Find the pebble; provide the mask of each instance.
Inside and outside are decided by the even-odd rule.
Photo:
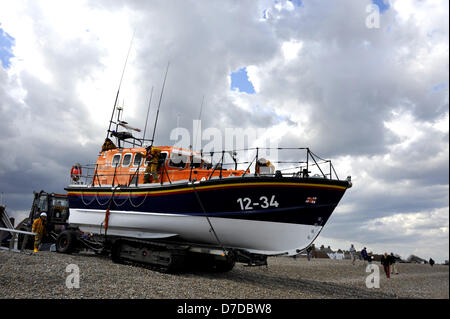
[[[315,259],[308,261],[304,258],[272,257],[268,258],[268,266],[248,267],[238,263],[233,270],[227,273],[187,272],[176,274],[165,274],[142,267],[112,263],[111,259],[86,252],[69,255],[46,251],[30,255],[0,250],[0,299],[19,298],[102,299],[156,298],[165,299],[230,299],[269,299],[348,298],[352,299],[405,298],[449,298],[449,267],[442,265],[399,264],[400,275],[394,275],[389,279],[385,278],[383,269],[380,265],[380,288],[367,289],[365,281],[368,274],[362,262],[354,266],[347,260]],[[73,273],[66,272],[66,266],[76,264],[79,269],[79,288],[67,288],[66,283],[67,277]]]

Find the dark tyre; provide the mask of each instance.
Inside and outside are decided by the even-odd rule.
[[[227,260],[216,260],[214,263],[214,265],[213,270],[216,272],[226,272],[230,271],[234,268],[235,264],[235,262],[234,258],[230,257],[227,257]]]
[[[57,236],[56,243],[56,248],[57,252],[69,254],[75,251],[77,246],[77,240],[76,233],[72,231],[65,231],[61,233]]]
[[[116,240],[113,244],[111,250],[111,258],[114,263],[123,264],[124,262],[124,261],[120,256],[120,254],[123,242],[120,240]]]

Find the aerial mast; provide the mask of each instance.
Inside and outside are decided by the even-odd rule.
[[[152,98],[153,92],[154,87],[152,85],[151,92],[149,102],[147,113],[146,119],[145,126],[143,134],[143,142],[145,141],[145,137],[147,126],[148,118],[151,105]]]
[[[153,132],[151,142],[150,148],[153,146],[157,123],[159,115],[159,112],[161,104],[163,94],[165,86],[166,79],[169,68],[170,62],[168,62],[164,78],[161,92],[157,110]]]
[[[193,150],[197,149],[196,146],[197,146],[197,142],[199,131],[201,121],[201,117],[204,103],[205,97],[203,94],[202,102],[201,103],[199,115],[198,119],[197,132],[196,136],[194,136],[193,146]],[[200,150],[201,148],[201,138],[200,140]]]
[[[129,47],[128,51],[124,65],[119,83],[118,89],[116,95],[115,100],[109,125],[107,132],[106,138],[108,138],[109,133],[111,133],[111,126],[113,122],[114,115],[116,108],[120,90],[122,82],[126,67],[129,56],[134,38],[135,34],[135,31],[134,31]]]

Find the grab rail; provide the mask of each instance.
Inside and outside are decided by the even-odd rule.
[[[169,168],[167,165],[170,158],[166,158],[164,163],[159,167],[157,173],[160,177],[160,183],[163,184],[167,182],[172,185],[173,180],[178,172],[190,170],[188,176],[187,180],[191,182],[196,179],[192,175],[194,169],[201,170],[204,176],[206,171],[205,179],[210,180],[214,177],[219,179],[228,178],[230,174],[223,175],[225,171],[240,171],[240,177],[244,177],[251,173],[252,165],[254,170],[254,176],[301,177],[305,178],[312,177],[317,177],[340,180],[331,161],[319,157],[308,148],[279,148],[249,148],[229,151],[207,152],[201,151],[200,156],[203,166],[196,167],[194,161],[194,152],[191,151],[190,159],[183,169]],[[82,166],[84,174],[74,184],[95,186],[96,185],[101,186],[105,178],[111,180],[112,175],[112,182],[107,184],[111,184],[113,188],[116,184],[130,187],[132,183],[136,188],[139,184],[139,177],[146,174],[140,174],[140,169],[144,168],[143,161],[137,167],[133,167],[134,172],[121,172],[122,168],[118,162],[115,166],[107,163],[101,164],[114,169],[114,173],[108,174],[98,174],[102,170],[99,164],[88,164]],[[257,173],[256,169],[256,165],[261,158],[261,153],[272,150],[281,151],[301,151],[305,152],[303,159],[299,160],[294,160],[291,153],[285,160],[275,160],[269,162],[279,166],[275,172],[271,173]],[[240,152],[250,152],[255,151],[254,157],[247,154],[248,160],[238,161],[236,155]],[[233,160],[232,162],[225,162],[225,154],[229,154]],[[127,183],[123,185],[123,176],[128,176]],[[234,170],[225,168],[225,166],[234,165]],[[214,161],[215,155],[220,155],[218,160]],[[239,170],[238,166],[246,165],[246,167]],[[286,164],[293,164],[296,166],[286,167]],[[206,162],[208,156],[211,162]]]

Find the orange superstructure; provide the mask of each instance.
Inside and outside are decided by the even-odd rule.
[[[242,176],[245,170],[235,170],[222,168],[219,166],[214,168],[200,153],[175,147],[161,146],[151,148],[158,150],[159,158],[155,159],[148,155],[152,152],[143,147],[129,148],[118,148],[102,151],[98,157],[94,174],[92,184],[96,186],[111,185],[115,186],[120,185],[141,185],[145,184],[197,180],[207,179],[215,177],[220,177],[224,178],[234,176]]]

